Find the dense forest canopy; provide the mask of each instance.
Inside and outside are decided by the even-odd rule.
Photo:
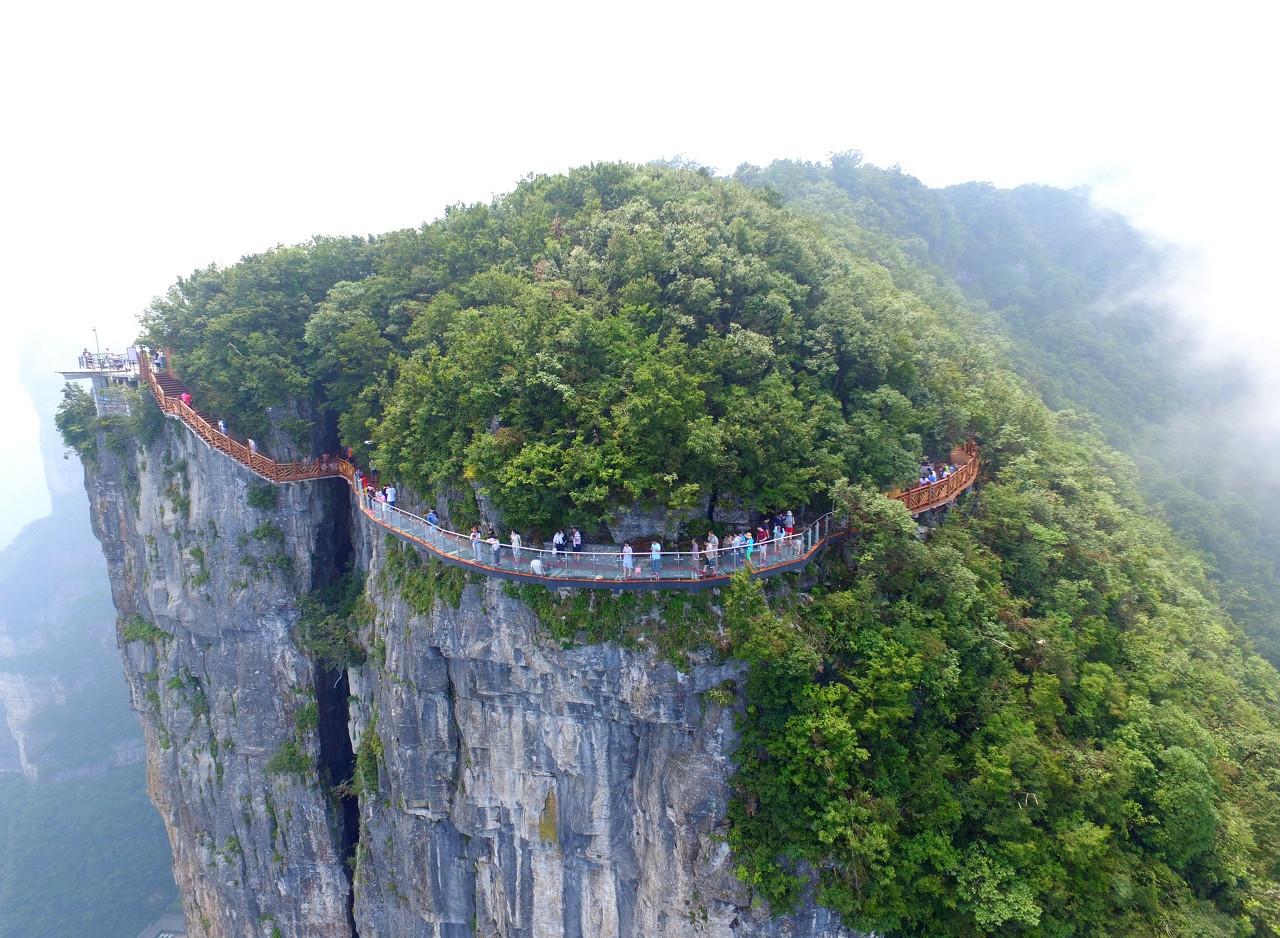
[[[246,259],[233,269],[200,271],[154,305],[146,322],[152,343],[173,344],[179,366],[206,411],[261,437],[267,409],[300,400],[309,414],[336,416],[343,444],[360,447],[371,437],[376,465],[416,489],[430,493],[462,478],[483,487],[513,527],[596,522],[617,507],[644,500],[677,508],[734,498],[757,510],[811,503],[839,476],[885,486],[913,479],[921,451],[939,452],[982,425],[969,399],[971,374],[987,370],[982,349],[957,343],[926,303],[896,289],[880,265],[828,245],[812,227],[746,189],[690,170],[599,166],[565,176],[533,178],[496,204],[457,209],[435,224],[366,241],[323,240]]]
[[[1094,206],[1087,191],[1027,185],[1008,191],[977,183],[932,190],[907,174],[866,164],[855,154],[844,154],[825,164],[778,162],[766,168],[740,167],[736,178],[767,191],[813,219],[839,242],[884,264],[899,285],[921,294],[954,326],[974,315],[1009,346],[1008,360],[1053,407],[1073,407],[1094,416],[1110,442],[1130,454],[1139,465],[1144,492],[1177,530],[1202,551],[1227,608],[1273,662],[1280,663],[1280,515],[1256,496],[1257,469],[1280,460],[1276,445],[1251,434],[1247,413],[1251,389],[1245,369],[1206,366],[1193,352],[1194,337],[1181,317],[1152,300],[1170,262],[1166,251],[1155,248],[1121,217]]]
[[[804,584],[739,581],[721,598],[734,654],[749,663],[731,817],[733,850],[742,878],[777,909],[794,902],[808,883],[853,926],[894,935],[1277,934],[1280,922],[1280,679],[1221,609],[1200,564],[1145,507],[1133,463],[1108,448],[1093,416],[1050,410],[1008,363],[1019,339],[986,338],[992,322],[930,258],[983,257],[951,213],[906,200],[899,209],[939,233],[913,247],[846,214],[831,231],[782,207],[782,188],[756,189],[686,169],[606,164],[527,181],[494,204],[460,207],[425,228],[364,240],[323,239],[195,273],[154,304],[145,321],[150,342],[169,345],[202,410],[259,433],[269,407],[291,416],[300,439],[335,426],[347,445],[372,439],[376,463],[422,493],[467,481],[483,487],[513,526],[599,519],[620,504],[649,499],[676,506],[730,497],[761,508],[828,497],[848,506],[861,533]],[[973,433],[984,446],[982,489],[925,542],[901,506],[875,492],[912,476],[917,456]]]

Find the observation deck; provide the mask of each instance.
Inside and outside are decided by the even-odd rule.
[[[655,561],[648,551],[635,551],[630,557],[611,546],[584,545],[579,552],[524,546],[514,550],[509,542],[501,542],[496,553],[489,542],[446,529],[393,505],[373,500],[358,488],[359,471],[353,463],[340,457],[286,463],[273,460],[217,428],[182,399],[187,390],[172,372],[172,355],[165,355],[165,368],[158,372],[145,352],[137,357],[138,376],[146,382],[163,414],[180,421],[202,441],[274,485],[332,478],[343,478],[352,489],[363,517],[399,538],[417,546],[443,562],[497,578],[558,588],[604,588],[613,590],[698,589],[726,585],[731,574],[745,568],[752,576],[763,577],[803,569],[826,547],[853,534],[846,517],[830,511],[789,535],[739,549],[724,543],[717,551],[660,551]],[[971,443],[952,449],[951,460],[958,470],[943,480],[887,496],[903,502],[913,516],[947,505],[975,483],[979,469],[978,448]]]
[[[78,368],[58,372],[67,380],[90,380],[93,398],[98,416],[125,415],[129,412],[128,397],[121,392],[126,388],[136,385],[139,379],[139,351],[131,346],[125,353],[91,353],[87,349],[78,356]]]

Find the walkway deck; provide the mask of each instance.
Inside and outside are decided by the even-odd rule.
[[[745,550],[723,547],[712,557],[704,553],[663,551],[655,565],[647,552],[635,551],[630,568],[622,552],[588,545],[580,552],[556,552],[538,547],[523,547],[516,553],[508,542],[501,542],[496,557],[491,545],[429,523],[426,519],[390,505],[372,500],[356,488],[357,468],[347,460],[338,458],[280,463],[253,450],[215,427],[180,397],[187,390],[172,373],[171,366],[156,374],[146,353],[139,358],[139,370],[163,413],[181,422],[210,447],[233,459],[274,485],[341,477],[351,486],[361,513],[372,523],[421,548],[442,561],[492,577],[559,588],[658,589],[698,589],[725,585],[730,575],[746,566],[752,576],[770,576],[804,568],[826,547],[851,535],[847,520],[828,513],[792,535],[755,546],[749,558]],[[956,473],[938,482],[893,495],[916,516],[949,503],[975,483],[979,467],[977,448],[971,444],[954,449],[950,459],[960,467]]]

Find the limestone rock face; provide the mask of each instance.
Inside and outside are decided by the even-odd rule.
[[[456,606],[439,597],[426,613],[409,603],[382,573],[390,554],[386,534],[359,515],[341,482],[279,486],[277,507],[250,507],[253,477],[173,424],[134,461],[105,456],[88,474],[96,530],[103,544],[122,621],[121,648],[131,692],[146,732],[151,793],[168,826],[191,933],[198,936],[508,936],[512,938],[666,936],[835,936],[848,934],[822,909],[772,919],[733,875],[724,821],[735,739],[732,713],[702,694],[739,673],[736,665],[707,663],[682,672],[646,653],[607,644],[563,648],[545,634],[529,609],[494,580],[469,580]],[[366,662],[340,673],[317,667],[295,643],[300,598],[348,565],[367,573]]]
[[[176,425],[169,425],[159,441],[127,461],[103,450],[98,467],[87,470],[94,528],[102,544],[121,621],[121,651],[133,706],[140,714],[146,739],[149,792],[166,825],[174,854],[175,879],[183,895],[190,933],[195,936],[351,936],[341,819],[314,768],[302,773],[268,771],[270,760],[291,742],[312,767],[320,756],[316,732],[298,733],[298,712],[315,700],[314,668],[290,638],[300,594],[310,587],[314,562],[330,552],[321,540],[333,535],[326,484],[279,488],[279,507],[265,511],[249,507],[246,496],[253,477]]]
[[[687,549],[687,544],[676,545],[677,535],[684,525],[693,518],[706,516],[708,499],[703,498],[702,504],[683,511],[675,511],[659,506],[637,504],[616,513],[607,526],[612,541],[617,544],[645,537],[659,536],[666,550]]]

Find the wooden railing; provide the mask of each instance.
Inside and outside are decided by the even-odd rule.
[[[147,351],[139,356],[139,371],[164,413],[181,421],[210,447],[230,457],[268,481],[279,484],[343,477],[355,492],[360,510],[370,521],[426,549],[445,562],[501,578],[564,587],[602,587],[614,589],[699,588],[724,583],[735,569],[748,568],[753,576],[766,576],[801,569],[829,544],[853,533],[845,520],[829,512],[792,535],[756,548],[755,564],[743,549],[720,548],[715,562],[708,566],[706,553],[663,551],[656,575],[629,571],[620,552],[594,549],[576,553],[528,547],[511,556],[509,563],[483,561],[489,545],[478,546],[468,535],[449,531],[416,515],[370,498],[357,487],[358,470],[352,462],[338,457],[296,462],[278,462],[231,438],[182,401],[180,393],[167,393],[162,380],[177,385],[168,356],[164,377],[156,376]],[[978,448],[972,442],[952,450],[951,460],[959,469],[947,478],[903,492],[890,492],[889,497],[902,501],[914,516],[948,503],[974,484],[979,470]],[[650,562],[646,553],[635,554],[634,566],[642,572]]]
[[[349,461],[339,458],[320,459],[296,462],[279,462],[253,450],[247,445],[237,441],[211,424],[195,410],[183,402],[180,397],[166,392],[154,372],[147,355],[143,354],[139,359],[140,372],[147,382],[160,408],[164,413],[176,417],[211,447],[231,457],[258,475],[274,483],[298,482],[341,476],[354,484],[355,468]],[[172,370],[168,367],[166,377],[172,377]]]
[[[976,444],[971,441],[961,447],[953,448],[950,461],[957,466],[957,471],[946,478],[899,493],[891,493],[890,497],[902,501],[913,516],[949,503],[975,483],[980,467]]]

